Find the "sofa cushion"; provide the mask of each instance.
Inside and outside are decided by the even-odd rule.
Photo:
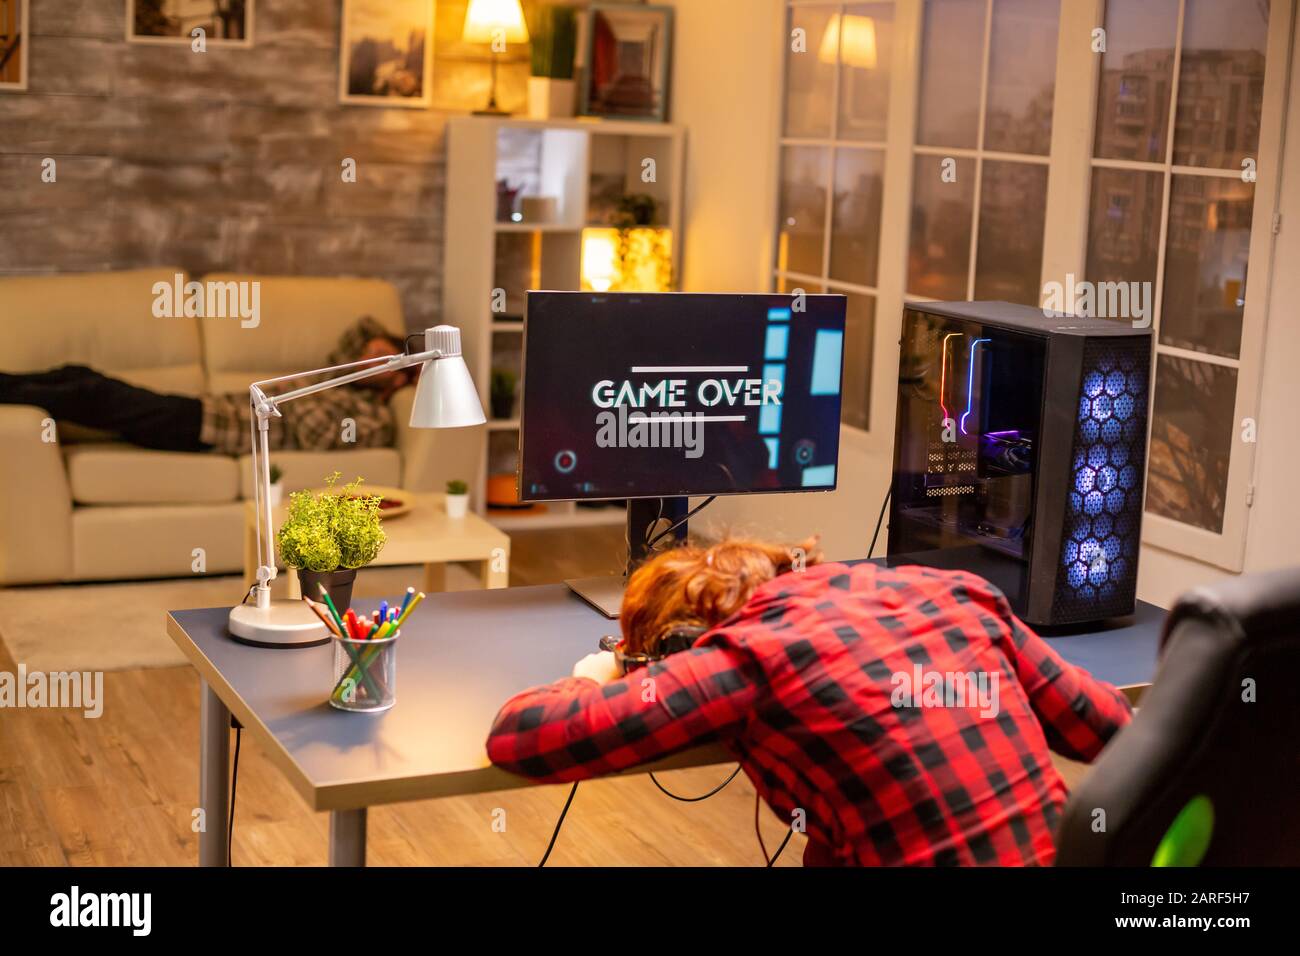
[[[211,453],[186,453],[149,450],[118,443],[77,444],[64,449],[72,497],[76,503],[97,505],[208,504],[236,501],[239,490],[238,463],[233,457]]]
[[[203,573],[218,574],[242,570],[245,506],[239,502],[217,505],[184,505],[112,506],[74,509],[72,517],[73,562],[72,580],[102,580],[159,577],[198,577],[196,549],[202,549]],[[231,582],[230,604],[242,598],[242,586],[238,580]]]
[[[401,460],[398,452],[391,448],[357,448],[344,451],[337,450],[323,451],[281,450],[271,452],[271,462],[282,470],[285,495],[293,491],[323,487],[325,477],[336,471],[341,472],[341,483],[350,482],[359,476],[365,478],[365,485],[401,487]],[[250,500],[254,498],[251,454],[239,458],[239,485],[242,496]]]
[[[246,328],[237,320],[206,320],[200,323],[208,385],[212,393],[246,393],[251,382],[323,367],[342,333],[363,316],[370,316],[396,335],[405,334],[401,306],[396,287],[383,280],[350,278],[268,276],[215,273],[201,277],[204,283],[258,282],[258,325]]]
[[[127,271],[0,278],[0,334],[5,344],[0,353],[0,371],[17,372],[37,371],[65,364],[83,364],[155,391],[197,395],[203,386],[197,319],[154,316],[155,287],[159,282],[173,288],[178,273],[186,281],[184,269],[159,267]]]

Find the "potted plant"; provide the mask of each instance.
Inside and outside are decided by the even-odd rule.
[[[449,518],[464,518],[467,514],[469,499],[467,483],[462,480],[449,480],[446,485],[446,512]]]
[[[567,118],[574,116],[576,84],[573,77],[577,31],[577,9],[571,6],[559,5],[549,5],[539,8],[530,44],[531,72],[528,87],[528,116],[535,119]]]
[[[341,614],[349,607],[357,569],[373,561],[383,548],[386,538],[380,519],[380,496],[358,494],[361,477],[336,492],[333,487],[341,474],[336,472],[326,478],[326,490],[318,492],[303,491],[290,494],[289,513],[276,536],[283,564],[297,572],[303,594],[315,597],[322,584]]]
[[[490,406],[493,418],[499,420],[509,420],[513,414],[517,377],[510,369],[492,369],[490,387]]]
[[[276,464],[270,464],[269,469],[270,486],[269,493],[268,506],[273,508],[281,504],[283,497],[283,491],[282,470]]]

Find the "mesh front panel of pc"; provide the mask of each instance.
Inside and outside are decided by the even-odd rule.
[[[904,315],[888,552],[892,564],[916,563],[973,571],[1001,588],[1020,617],[1038,626],[1077,623],[1125,615],[1133,611],[1142,508],[1150,351],[1150,333],[1118,322],[1057,315],[1006,303],[936,303],[910,306]]]

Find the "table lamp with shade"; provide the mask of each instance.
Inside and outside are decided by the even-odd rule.
[[[831,64],[838,62],[844,65],[870,70],[877,67],[877,40],[874,20],[870,17],[856,14],[838,14],[831,17],[819,48],[818,57],[821,62]]]
[[[529,33],[519,0],[470,0],[465,19],[462,38],[465,43],[492,43],[492,55],[491,90],[488,104],[485,109],[475,111],[475,115],[507,115],[497,104],[497,82],[498,56],[505,44],[529,42]]]
[[[236,641],[262,647],[303,647],[326,643],[331,638],[323,623],[303,601],[270,600],[270,583],[277,575],[271,519],[268,432],[270,418],[280,417],[279,406],[295,399],[383,373],[421,365],[409,425],[420,428],[452,428],[484,424],[486,420],[476,389],[462,355],[459,328],[442,324],[424,331],[424,350],[376,358],[256,382],[250,386],[252,456],[257,513],[258,579],[243,603],[231,609],[228,622],[229,633]],[[339,376],[274,395],[266,395],[265,388],[294,378],[343,371]]]

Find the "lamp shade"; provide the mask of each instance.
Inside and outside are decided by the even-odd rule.
[[[877,50],[875,24],[871,17],[853,14],[833,15],[825,32],[819,52],[819,61],[834,64],[838,60],[844,65],[871,70],[877,67]]]
[[[521,43],[529,41],[529,34],[519,0],[471,0],[466,14],[462,38],[465,42],[478,43],[491,43],[499,37],[504,43]]]
[[[424,428],[448,428],[472,426],[485,423],[486,419],[477,390],[461,353],[459,328],[447,325],[441,325],[426,330],[426,350],[439,350],[444,357],[425,361],[422,365],[410,418],[410,426]]]

